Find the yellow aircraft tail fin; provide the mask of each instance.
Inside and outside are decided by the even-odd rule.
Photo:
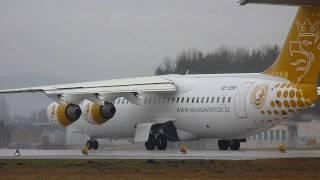
[[[294,83],[315,84],[317,83],[317,81],[320,69],[320,6],[308,6],[304,7],[300,7],[297,14],[290,31],[286,41],[278,57],[272,66],[269,67],[264,73],[269,75],[282,77],[287,79]]]

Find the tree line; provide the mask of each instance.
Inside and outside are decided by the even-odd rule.
[[[168,57],[164,58],[163,62],[156,68],[155,73],[156,75],[171,74],[185,74],[187,70],[189,74],[208,74],[231,73],[245,73],[262,72],[274,62],[278,55],[280,50],[279,46],[275,45],[265,45],[260,48],[250,50],[245,48],[236,48],[222,47],[218,48],[211,52],[204,53],[198,50],[194,49],[189,49],[183,51],[174,59]]]

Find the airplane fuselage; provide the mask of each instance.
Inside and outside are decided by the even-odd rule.
[[[99,126],[90,124],[81,118],[76,122],[76,126],[91,137],[116,139],[133,138],[138,124],[146,123],[160,123],[172,121],[177,129],[178,136],[180,140],[206,139],[215,138],[223,139],[244,138],[272,127],[283,120],[291,119],[297,112],[301,111],[307,107],[290,106],[290,101],[295,98],[298,90],[285,79],[259,74],[224,74],[220,75],[167,75],[162,77],[172,81],[177,85],[177,93],[159,94],[142,94],[142,100],[141,105],[132,104],[122,97],[116,99],[114,103],[117,110],[116,115],[109,121]],[[277,97],[277,93],[281,90],[281,85],[283,93],[288,92],[287,97]],[[289,96],[290,91],[294,91],[294,96]]]

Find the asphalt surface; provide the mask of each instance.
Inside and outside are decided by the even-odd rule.
[[[119,150],[91,151],[86,155],[82,155],[80,150],[25,150],[21,149],[20,152],[21,156],[18,157],[14,156],[15,149],[0,149],[0,159],[15,159],[19,158],[24,159],[187,159],[230,160],[244,160],[267,159],[292,158],[320,158],[320,150],[290,150],[285,153],[281,153],[275,150],[273,151],[258,151],[254,150],[232,151],[188,151],[185,155],[177,150],[156,151],[134,150]]]

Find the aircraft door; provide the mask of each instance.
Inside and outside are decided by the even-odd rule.
[[[245,118],[247,117],[246,106],[246,99],[249,89],[252,85],[252,83],[250,82],[245,82],[247,83],[242,83],[238,89],[238,90],[235,97],[234,106],[236,116],[240,118]]]

